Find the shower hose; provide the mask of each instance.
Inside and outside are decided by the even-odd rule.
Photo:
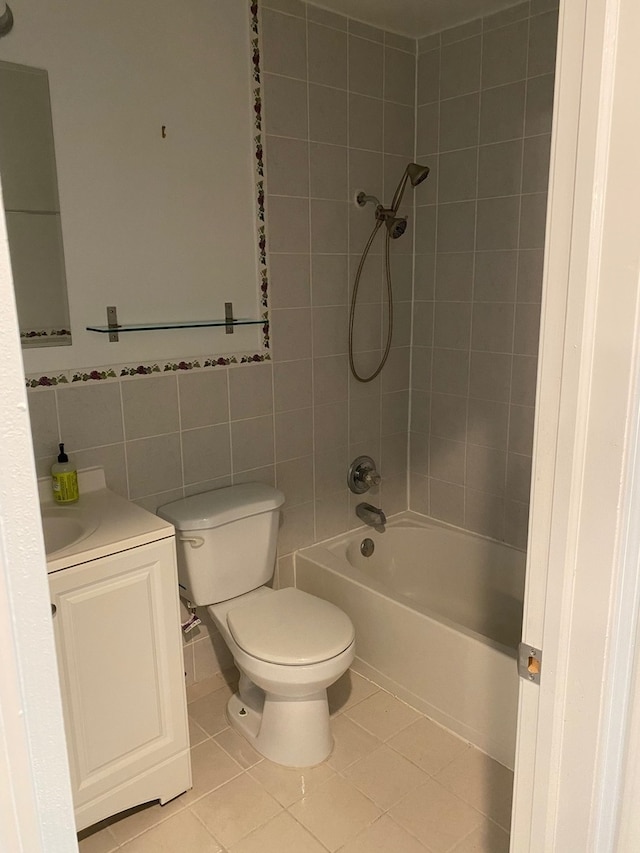
[[[350,307],[348,338],[348,346],[349,364],[352,375],[360,382],[365,383],[370,382],[378,376],[387,361],[391,345],[393,329],[393,309],[392,284],[390,262],[390,244],[391,236],[387,229],[385,241],[385,263],[386,285],[388,308],[388,324],[385,348],[380,362],[374,371],[366,377],[359,374],[355,366],[353,348],[353,333],[358,291],[365,262],[378,231],[383,223],[383,220],[379,219],[375,223],[362,254],[356,273]]]

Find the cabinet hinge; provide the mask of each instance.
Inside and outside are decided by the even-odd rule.
[[[542,654],[542,650],[536,648],[528,644],[521,642],[518,647],[518,675],[526,680],[540,685]]]

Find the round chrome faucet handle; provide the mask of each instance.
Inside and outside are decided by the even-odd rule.
[[[381,481],[381,475],[377,472],[375,463],[371,457],[367,456],[360,456],[353,461],[349,469],[347,481],[350,490],[355,494],[362,494],[367,491],[373,486],[377,486]]]

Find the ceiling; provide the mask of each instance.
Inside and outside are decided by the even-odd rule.
[[[481,16],[495,12],[517,4],[521,0],[317,0],[311,0],[312,5],[343,14],[355,19],[383,29],[415,38],[434,33]]]

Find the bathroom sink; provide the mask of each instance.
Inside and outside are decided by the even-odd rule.
[[[86,538],[97,529],[97,522],[88,514],[76,507],[43,507],[41,511],[46,556],[49,556],[74,545]]]

